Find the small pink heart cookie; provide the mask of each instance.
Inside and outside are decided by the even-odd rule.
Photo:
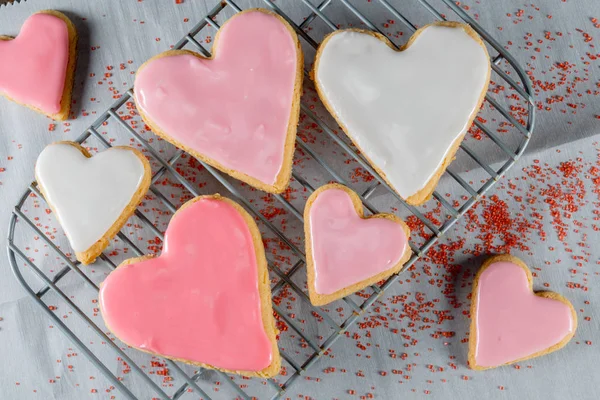
[[[0,93],[11,100],[27,106],[56,120],[67,120],[71,104],[71,97],[76,59],[76,50],[77,34],[73,23],[62,13],[52,10],[45,10],[32,15],[24,23],[18,36],[14,38],[7,36],[0,36]]]
[[[171,50],[152,58],[142,65],[136,75],[134,93],[137,107],[143,119],[154,133],[206,163],[242,181],[267,192],[280,193],[288,186],[290,180],[302,85],[303,57],[298,39],[292,27],[281,17],[267,10],[251,9],[237,14],[228,20],[219,30],[215,38],[212,58],[207,58],[188,50]]]
[[[469,366],[477,371],[510,364],[550,353],[563,347],[574,336],[577,325],[577,318],[574,308],[566,298],[554,292],[532,292],[532,275],[527,265],[517,258],[509,255],[499,255],[486,260],[475,278],[472,295],[469,355]]]
[[[339,184],[329,184],[321,187],[313,193],[307,201],[304,213],[308,289],[312,305],[324,305],[367,287],[400,271],[404,263],[410,258],[411,252],[408,242],[410,231],[407,225],[394,214],[379,214],[364,218],[363,213],[363,205],[358,195],[347,187]]]
[[[280,371],[280,358],[276,340],[276,331],[271,302],[270,283],[261,235],[252,217],[237,203],[218,195],[197,197],[184,204],[175,214],[168,225],[162,254],[158,257],[146,256],[127,260],[108,276],[101,286],[99,298],[102,315],[107,327],[125,343],[140,350],[195,365],[247,376],[273,377]]]

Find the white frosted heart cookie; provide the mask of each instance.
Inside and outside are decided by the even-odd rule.
[[[151,171],[149,163],[139,151],[128,147],[114,147],[92,157],[85,148],[74,142],[57,142],[46,147],[38,157],[35,168],[36,179],[42,194],[57,217],[66,234],[78,260],[85,265],[92,263],[108,245],[110,240],[115,236],[131,215],[149,188],[151,179]]]
[[[326,37],[318,49],[313,74],[318,94],[331,114],[373,167],[399,195],[411,204],[420,205],[430,198],[443,172],[454,157],[459,145],[482,103],[489,83],[490,63],[485,45],[473,29],[466,25],[454,22],[440,22],[420,28],[400,51],[394,50],[386,37],[374,32],[355,29],[337,31]]]

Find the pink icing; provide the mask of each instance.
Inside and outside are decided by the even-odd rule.
[[[359,282],[391,268],[399,262],[408,245],[407,236],[401,225],[385,218],[363,219],[357,214],[349,194],[340,189],[332,188],[321,192],[311,206],[309,215],[312,252],[315,274],[315,291],[320,294],[330,294]]]
[[[497,366],[529,356],[559,343],[574,330],[574,323],[570,307],[563,302],[534,295],[529,286],[526,271],[512,262],[497,262],[488,266],[480,276],[477,295],[476,316],[477,338],[475,359],[478,366],[487,367]]]
[[[30,16],[24,23],[18,36],[12,40],[0,40],[0,91],[15,101],[32,106],[48,114],[57,114],[60,110],[67,69],[69,53],[69,39],[67,25],[62,19],[51,15],[41,13]]]
[[[270,365],[273,357],[271,343],[266,334],[262,320],[255,249],[250,231],[243,218],[233,206],[221,200],[201,199],[177,213],[168,225],[163,252],[159,257],[121,267],[110,274],[102,285],[99,297],[103,316],[107,325],[113,333],[129,345],[174,358],[181,358],[231,370],[258,371]]]
[[[266,184],[275,184],[284,159],[284,150],[294,93],[297,65],[296,42],[284,24],[274,16],[260,12],[247,12],[231,18],[219,31],[214,59],[210,60],[200,59],[191,55],[178,55],[159,58],[150,62],[138,72],[135,82],[135,94],[136,102],[146,116],[165,133],[178,142],[216,161],[226,168],[241,172]]]

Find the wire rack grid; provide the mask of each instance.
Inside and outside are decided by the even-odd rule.
[[[97,296],[98,285],[77,262],[70,258],[23,208],[29,198],[43,199],[35,182],[31,183],[14,209],[9,228],[8,255],[12,269],[18,281],[52,321],[127,399],[138,398],[126,381],[115,372],[97,351],[83,341],[82,332],[72,330],[44,300],[51,293],[67,305],[113,353],[129,366],[132,372],[157,398],[177,399],[189,393],[207,400],[223,394],[208,394],[209,386],[203,384],[207,374],[214,374],[225,382],[232,396],[237,398],[266,397],[278,398],[329,350],[334,343],[398,278],[396,274],[384,282],[370,287],[362,297],[351,296],[339,301],[347,311],[342,318],[332,316],[328,307],[311,307],[299,273],[305,265],[305,256],[302,247],[265,216],[244,193],[238,182],[232,182],[210,166],[200,163],[228,193],[225,193],[239,202],[259,221],[260,230],[273,236],[289,249],[295,260],[286,271],[269,259],[273,297],[287,291],[307,314],[328,326],[327,335],[312,335],[276,303],[273,308],[278,321],[288,327],[291,337],[286,339],[300,345],[304,352],[280,344],[285,373],[275,379],[261,380],[262,387],[257,393],[249,393],[248,378],[243,380],[214,371],[194,370],[186,365],[166,359],[162,361],[181,383],[173,388],[161,384],[134,360],[139,354],[134,356],[112,339],[60,285],[62,279],[73,275],[91,289],[92,296]],[[409,205],[393,192],[346,139],[329,126],[314,108],[303,102],[301,106],[302,120],[312,121],[320,133],[350,156],[375,179],[367,188],[359,192],[364,205],[371,214],[379,211],[370,199],[375,191],[381,190],[394,197],[400,206],[397,212],[420,222],[426,234],[418,241],[413,232],[410,245],[414,253],[404,270],[415,263],[514,163],[524,151],[534,126],[534,104],[529,79],[510,54],[455,3],[450,0],[439,0],[441,6],[435,7],[427,0],[415,0],[412,6],[438,21],[447,18],[439,9],[450,10],[455,18],[471,25],[489,46],[495,78],[506,84],[523,105],[524,112],[517,116],[489,92],[484,105],[497,113],[508,133],[498,134],[477,118],[473,125],[492,141],[503,156],[496,169],[465,141],[461,145],[461,157],[466,157],[481,167],[489,176],[481,186],[476,188],[450,169],[446,170],[447,182],[461,188],[464,194],[457,200],[448,199],[436,190],[430,203],[444,210],[447,218],[433,221],[422,208]],[[180,149],[168,158],[154,148],[147,137],[139,132],[117,110],[134,99],[131,88],[95,121],[76,141],[83,144],[94,138],[106,149],[112,145],[99,131],[113,120],[159,165],[152,178],[151,192],[168,212],[173,213],[178,208],[156,185],[167,173],[192,196],[204,194],[197,185],[181,174],[176,165],[186,155]],[[309,35],[309,26],[319,21],[332,30],[339,28],[325,12],[334,4],[354,16],[367,28],[383,33],[351,0],[322,0],[318,5],[308,0],[301,0],[308,13],[298,24],[283,11],[281,4],[268,0],[262,0],[265,6],[283,16],[295,29],[304,45],[315,50],[320,42]],[[198,38],[203,29],[219,29],[218,17],[226,10],[235,13],[243,9],[232,0],[221,1],[174,46],[177,50],[188,46],[206,56],[211,55]],[[19,226],[42,239],[64,267],[52,274],[37,265],[27,253],[26,247],[17,243],[15,232]],[[348,179],[322,158],[309,142],[298,135],[297,150],[310,158],[328,174],[330,179],[352,187]],[[411,32],[418,27],[387,0],[376,0],[391,17],[399,21]],[[134,212],[141,224],[162,240],[164,231],[139,209]],[[302,207],[295,205],[283,195],[272,195],[302,225]],[[137,255],[145,254],[140,245],[122,231],[116,237]],[[314,191],[309,179],[294,171],[293,180],[306,194]],[[23,274],[27,269],[43,286],[37,291]],[[118,265],[106,251],[99,258],[111,269]],[[516,73],[519,83],[511,77],[508,67]]]

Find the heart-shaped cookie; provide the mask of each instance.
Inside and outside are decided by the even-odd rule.
[[[7,36],[0,36],[0,93],[6,97],[16,102],[27,106],[56,120],[66,120],[69,114],[76,59],[76,50],[77,34],[73,23],[62,13],[52,10],[45,10],[32,15],[24,23],[18,36],[14,39]]]
[[[399,218],[392,214],[379,214],[364,218],[363,213],[363,205],[358,195],[347,187],[339,184],[328,184],[317,189],[309,198],[306,204],[304,213],[308,287],[310,300],[313,305],[324,305],[348,295],[386,278],[399,271],[405,262],[410,258],[411,252],[408,242],[410,231],[407,225]]]
[[[466,25],[453,22],[440,22],[418,29],[401,51],[395,51],[387,38],[374,32],[354,29],[336,31],[326,37],[318,49],[313,73],[318,94],[331,114],[377,172],[396,192],[410,204],[421,204],[430,198],[439,179],[454,156],[464,135],[470,126],[484,99],[490,77],[490,61],[485,45],[473,29]]]
[[[163,53],[144,63],[137,72],[134,91],[137,107],[146,124],[158,135],[197,158],[242,181],[267,192],[280,193],[287,187],[291,174],[295,138],[298,120],[302,80],[303,57],[296,34],[283,18],[267,10],[253,9],[236,14],[221,27],[215,38],[213,58],[208,59],[188,50],[174,50]]]
[[[252,217],[240,206],[231,200],[216,195],[198,197],[187,202],[173,216],[166,231],[163,252],[159,257],[144,257],[127,260],[108,276],[101,286],[99,298],[103,317],[108,328],[125,343],[144,351],[195,365],[248,376],[272,377],[279,372],[280,358],[276,341],[276,332],[271,302],[270,283],[261,235]]]
[[[508,255],[499,255],[486,260],[475,278],[471,302],[471,321],[469,351],[469,366],[477,371],[505,365],[544,355],[562,348],[574,336],[577,325],[577,318],[574,308],[566,298],[554,292],[532,292],[532,276],[528,267],[518,258]]]
[[[75,142],[57,142],[46,147],[38,157],[35,168],[35,174],[40,190],[62,226],[77,257],[84,265],[92,263],[109,244],[110,240],[117,234],[143,198],[149,188],[151,179],[151,168],[145,157],[138,151],[129,147],[113,147],[92,157],[85,149]]]

